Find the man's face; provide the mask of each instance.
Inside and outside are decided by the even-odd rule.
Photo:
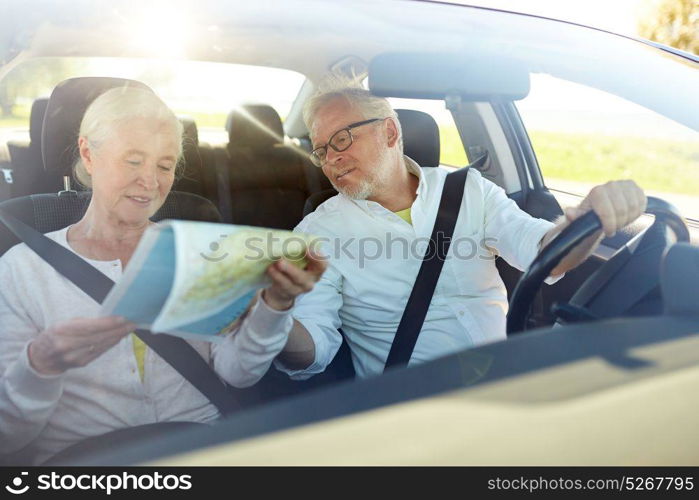
[[[326,163],[322,167],[323,172],[338,191],[351,198],[358,199],[366,199],[372,197],[389,183],[389,148],[386,140],[385,121],[381,120],[352,129],[353,143],[346,151],[338,152],[328,146]],[[382,117],[365,117],[358,108],[346,100],[338,98],[321,107],[317,112],[311,128],[311,136],[314,148],[325,145],[333,134],[351,124],[371,118],[384,118]]]

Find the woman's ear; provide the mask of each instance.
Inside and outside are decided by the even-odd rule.
[[[78,144],[80,157],[83,164],[88,174],[92,175],[93,162],[92,161],[92,152],[90,148],[89,143],[86,137],[79,137]]]
[[[399,137],[399,133],[394,118],[390,117],[385,120],[387,137],[388,142],[387,143],[388,147],[393,147],[397,144]]]

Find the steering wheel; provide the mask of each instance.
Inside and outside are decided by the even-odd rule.
[[[525,329],[531,306],[541,285],[555,267],[573,248],[602,227],[600,220],[594,212],[590,211],[570,224],[545,247],[541,251],[520,279],[511,297],[507,319],[507,334],[519,332]],[[683,217],[673,205],[659,198],[648,197],[645,213],[655,215],[656,222],[635,239],[637,243],[654,235],[661,234],[657,231],[651,231],[651,228],[662,227],[665,235],[664,227],[669,227],[673,232],[677,241],[689,242],[689,231]],[[621,260],[633,259],[633,250],[629,254],[628,244],[615,253],[613,257],[603,265],[586,282],[581,289],[587,288],[585,295],[590,296],[589,287],[601,288],[621,279],[621,285],[626,285],[618,274],[609,282],[598,284],[594,283],[601,276],[614,275],[625,262],[620,264]],[[656,261],[660,254],[655,254]],[[623,250],[626,254],[622,255]]]

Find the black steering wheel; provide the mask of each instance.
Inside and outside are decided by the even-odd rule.
[[[525,330],[531,306],[541,285],[550,273],[571,250],[589,236],[602,228],[598,215],[591,211],[574,221],[559,234],[541,251],[520,279],[511,297],[507,319],[507,334],[519,332]],[[647,207],[645,213],[654,215],[656,220],[652,227],[668,227],[673,231],[677,242],[689,242],[689,231],[683,218],[677,209],[671,204],[661,199],[653,197],[647,197]],[[614,268],[619,267],[615,259],[621,250],[596,272],[595,276],[607,274]],[[641,240],[650,234],[650,228],[645,230]],[[593,281],[592,277],[587,281]]]

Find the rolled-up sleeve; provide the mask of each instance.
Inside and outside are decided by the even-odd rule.
[[[339,331],[341,324],[339,316],[339,311],[342,305],[342,296],[337,281],[331,277],[335,272],[329,267],[312,291],[298,298],[293,311],[293,316],[309,333],[314,343],[315,349],[315,358],[312,364],[303,370],[289,370],[280,361],[275,361],[275,366],[295,380],[304,380],[315,374],[320,373],[330,364],[342,344],[342,337]]]
[[[315,351],[315,357],[313,363],[303,370],[291,370],[287,368],[279,361],[275,361],[276,368],[286,373],[293,379],[298,380],[308,379],[315,374],[323,372],[333,359],[342,343],[342,337],[339,331],[342,323],[338,314],[343,304],[342,297],[342,276],[335,268],[330,258],[327,269],[311,291],[298,297],[293,312],[293,316],[309,333],[314,343]],[[311,234],[317,234],[313,227],[303,222],[294,230]],[[328,250],[321,247],[321,252],[329,255]]]
[[[248,314],[238,327],[219,344],[214,344],[212,350],[214,368],[218,375],[232,385],[240,388],[252,386],[266,373],[275,357],[279,354],[286,344],[293,322],[291,311],[278,311],[271,308],[265,303],[258,292],[258,299]]]
[[[554,227],[554,223],[546,220],[533,217],[519,208],[515,202],[507,196],[502,188],[484,178],[481,178],[484,202],[485,234],[489,246],[494,247],[499,255],[503,257],[509,264],[522,271],[526,271],[536,257],[540,249],[540,243],[545,234]],[[559,280],[563,275],[547,278],[546,283],[551,284]]]

